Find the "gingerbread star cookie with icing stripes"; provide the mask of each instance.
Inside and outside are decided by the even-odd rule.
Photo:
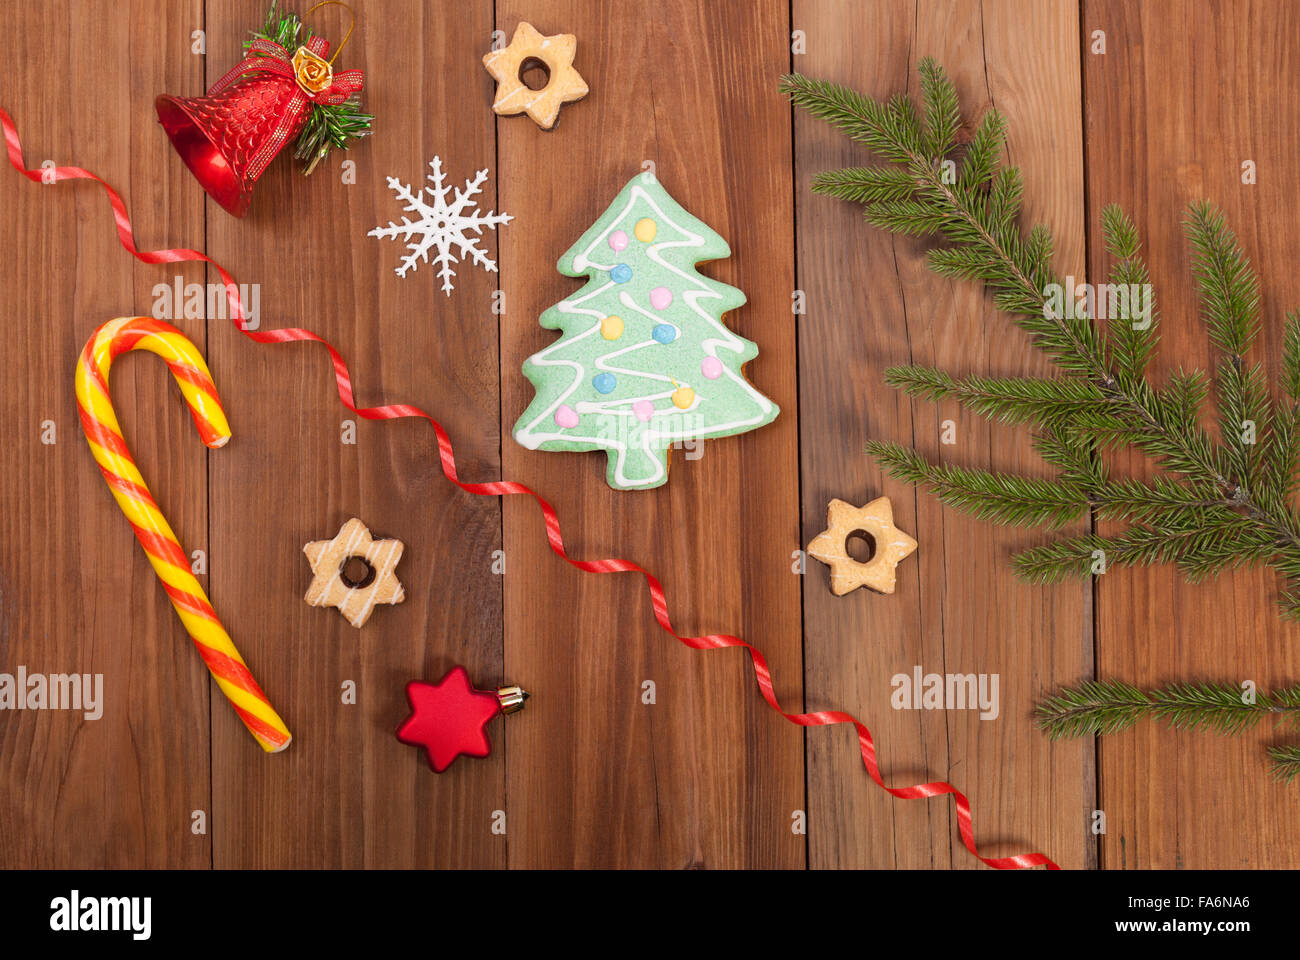
[[[303,548],[315,576],[304,598],[311,606],[332,606],[337,608],[353,626],[359,628],[367,621],[376,605],[401,603],[405,598],[403,587],[395,576],[395,568],[403,553],[404,543],[395,539],[374,540],[367,526],[355,517],[347,521],[333,539],[309,542]],[[360,567],[353,573],[349,573],[349,565]]]

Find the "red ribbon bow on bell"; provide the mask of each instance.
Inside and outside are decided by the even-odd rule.
[[[355,69],[335,74],[326,58],[329,41],[315,35],[293,53],[273,41],[259,38],[248,43],[248,55],[212,85],[205,97],[187,98],[162,95],[155,102],[160,122],[183,160],[214,199],[237,218],[247,212],[254,183],[282,148],[300,131],[314,105],[339,105],[363,88],[363,72]]]
[[[208,93],[209,97],[219,92],[240,76],[249,73],[266,73],[294,80],[305,98],[319,104],[338,104],[362,89],[364,76],[362,70],[350,70],[334,75],[330,63],[325,58],[329,51],[329,41],[314,35],[290,57],[287,49],[272,41],[261,39],[249,41],[247,57],[214,83]],[[297,109],[304,110],[306,104],[300,104]]]

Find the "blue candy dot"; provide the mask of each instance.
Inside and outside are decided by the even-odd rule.
[[[662,344],[667,344],[673,342],[676,338],[678,334],[677,330],[672,324],[658,324],[653,328],[652,333],[653,339]]]
[[[632,271],[630,267],[625,264],[620,263],[611,269],[610,276],[613,281],[620,284],[628,282],[632,276]]]
[[[591,382],[595,390],[602,394],[607,394],[613,391],[617,385],[617,381],[614,375],[607,372],[596,375]]]

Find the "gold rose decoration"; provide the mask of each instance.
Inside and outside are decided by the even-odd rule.
[[[308,94],[316,94],[330,88],[333,78],[333,72],[330,63],[315,54],[305,46],[300,46],[291,58],[297,84]]]

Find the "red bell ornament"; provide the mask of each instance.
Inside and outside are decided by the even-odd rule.
[[[346,147],[348,139],[369,133],[370,116],[360,113],[357,95],[364,84],[361,70],[335,73],[327,56],[330,43],[320,36],[310,36],[293,50],[272,38],[295,41],[303,27],[297,15],[278,16],[274,5],[264,31],[246,45],[246,58],[215,82],[204,97],[158,96],[155,105],[159,120],[177,152],[208,194],[236,218],[246,215],[255,183],[283,147],[306,129],[296,152],[300,158],[311,157],[307,172],[333,147]]]

